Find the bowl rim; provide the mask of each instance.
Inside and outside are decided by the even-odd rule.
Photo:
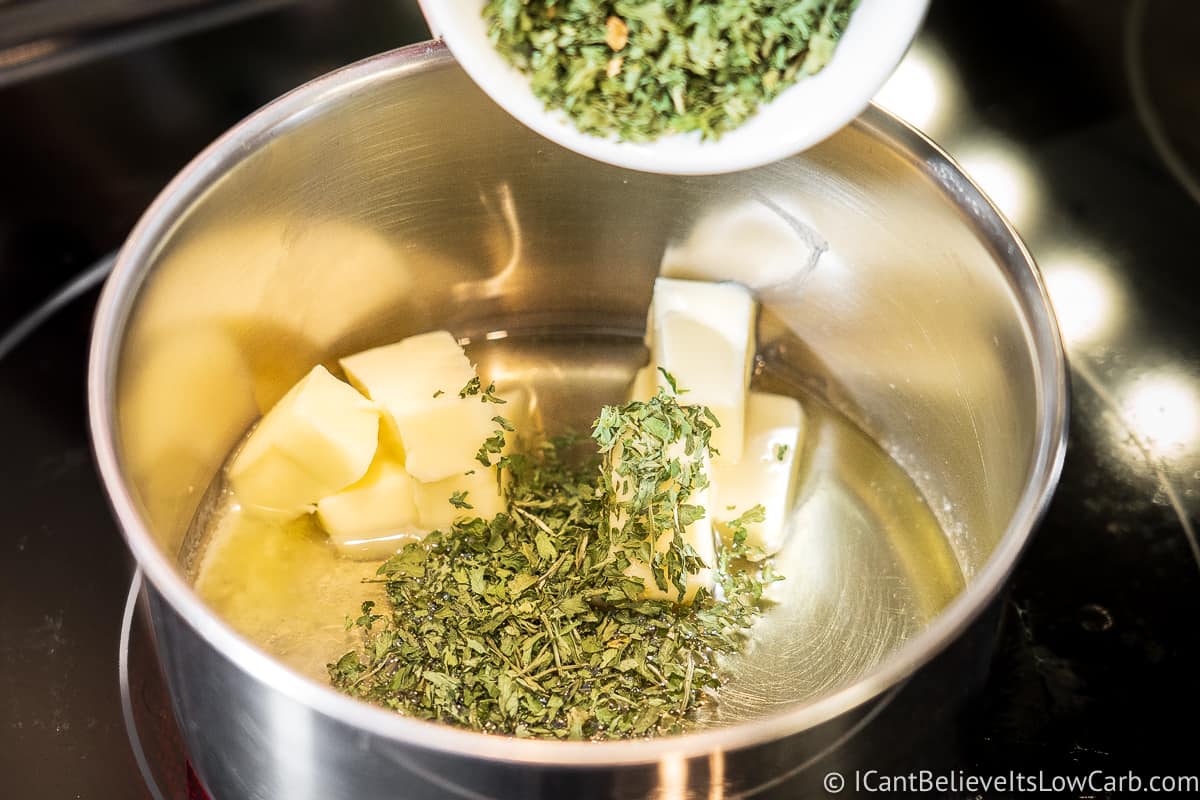
[[[186,210],[226,172],[282,132],[301,124],[320,106],[373,85],[428,70],[454,68],[455,60],[440,42],[424,42],[375,56],[319,77],[263,107],[230,129],[191,161],[152,202],[127,239],[101,295],[94,320],[88,367],[88,408],[92,445],[102,482],[123,537],[153,588],[202,639],[250,676],[318,713],[389,740],[441,752],[519,764],[601,767],[654,763],[664,758],[706,756],[715,751],[742,749],[809,730],[882,696],[936,656],[972,622],[1001,590],[1029,537],[1046,510],[1064,463],[1069,406],[1066,356],[1045,285],[1029,253],[1008,221],[944,152],[920,132],[873,105],[853,123],[916,164],[957,208],[968,214],[1007,277],[1020,308],[1037,374],[1036,456],[1009,524],[988,560],[956,598],[927,627],[869,673],[833,693],[767,717],[721,728],[646,740],[572,742],[496,736],[406,717],[352,698],[289,669],[236,632],[206,606],[153,538],[124,475],[116,438],[116,379],[127,322],[160,246]]]
[[[560,111],[547,109],[530,91],[527,78],[501,56],[487,38],[487,29],[479,10],[483,0],[417,0],[432,31],[444,40],[464,70],[490,98],[523,124],[557,144],[594,159],[620,167],[654,173],[686,175],[718,174],[762,166],[818,144],[857,117],[891,76],[918,32],[928,10],[929,0],[861,0],[830,63],[822,70],[787,88],[734,130],[713,141],[702,142],[697,134],[678,134],[643,143],[632,143],[583,133]]]

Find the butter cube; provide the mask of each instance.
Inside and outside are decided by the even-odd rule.
[[[357,482],[337,493],[323,498],[317,503],[317,519],[339,551],[353,558],[376,559],[388,557],[409,542],[423,537],[427,531],[420,526],[414,495],[414,480],[395,457],[381,448],[366,474]]]
[[[710,442],[722,461],[733,464],[741,459],[744,435],[745,403],[755,351],[754,330],[757,305],[751,293],[739,284],[681,280],[659,277],[655,283],[653,306],[654,320],[653,363],[671,373],[680,389],[688,392],[679,397],[679,403],[708,406],[721,425],[713,431]],[[668,385],[660,373],[659,386]]]
[[[643,579],[643,598],[653,600],[665,600],[687,604],[693,601],[698,590],[702,587],[712,592],[715,584],[714,569],[716,562],[715,538],[711,518],[711,487],[691,492],[687,504],[702,506],[706,512],[705,516],[695,521],[684,530],[684,539],[696,552],[706,566],[686,576],[685,584],[686,590],[681,599],[676,586],[668,585],[665,591],[658,587],[649,564],[632,557],[625,575]],[[613,475],[617,503],[625,503],[634,495],[634,488],[628,479],[618,475],[619,466]],[[670,549],[674,531],[667,530],[661,533],[655,543],[656,552],[665,553]],[[668,457],[679,459],[683,463],[691,457],[684,454],[683,442],[675,442],[667,448]],[[618,530],[626,524],[628,517],[624,509],[616,508],[611,515],[611,524]],[[702,472],[710,474],[711,467],[707,452],[700,456],[703,460]],[[618,443],[612,454],[614,464],[620,464],[620,446]]]
[[[490,519],[507,508],[504,496],[497,483],[495,467],[484,467],[477,462],[471,474],[461,474],[431,483],[414,482],[414,496],[421,526],[429,530],[449,530],[454,521],[466,517],[479,517]],[[472,508],[460,508],[453,505],[450,501],[456,492],[467,492],[463,501]]]
[[[716,563],[715,539],[710,519],[706,516],[690,525],[685,531],[685,540],[697,553],[706,566],[686,577],[686,591],[681,601],[676,587],[669,584],[665,592],[658,587],[648,564],[634,559],[625,571],[628,576],[641,578],[644,586],[642,597],[653,600],[666,600],[688,604],[693,601],[698,590],[702,587],[712,592],[715,584],[713,567]],[[663,554],[670,549],[672,533],[668,531],[661,535],[656,543],[656,551]],[[693,498],[707,509],[707,490]]]
[[[659,374],[655,365],[651,364],[640,369],[636,373],[630,389],[630,399],[634,401],[647,402],[657,393]]]
[[[229,466],[228,476],[232,489],[244,507],[284,519],[296,517],[309,512],[318,500],[355,482],[365,474],[376,452],[379,436],[379,414],[377,409],[355,389],[334,377],[319,364],[303,378],[264,416]]]
[[[652,301],[647,311],[646,325],[643,337],[643,343],[650,355],[648,363],[637,371],[629,390],[629,399],[634,401],[646,402],[657,393],[659,374],[654,358],[654,339],[655,313]]]
[[[717,520],[717,529],[728,542],[734,534],[727,525],[758,503],[764,506],[765,522],[747,525],[747,542],[772,555],[783,545],[797,480],[798,455],[806,428],[806,419],[800,403],[791,397],[751,391],[747,399],[745,441],[742,461],[736,464],[714,460],[711,473],[714,516]]]
[[[437,482],[469,470],[480,445],[497,427],[490,419],[498,413],[495,406],[482,402],[478,396],[459,397],[459,392],[475,377],[475,371],[454,337],[446,331],[436,331],[407,338],[397,343],[376,348],[342,359],[340,363],[349,380],[383,409],[391,432],[397,437],[405,453],[405,468],[415,478],[423,482]]]

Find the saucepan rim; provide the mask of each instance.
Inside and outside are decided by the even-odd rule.
[[[1016,295],[1036,369],[1036,457],[1009,525],[988,560],[957,598],[926,628],[874,670],[834,693],[773,715],[727,727],[649,740],[600,742],[566,742],[496,736],[410,718],[354,699],[293,671],[238,634],[205,605],[153,537],[127,482],[118,452],[115,392],[122,341],[133,306],[158,251],[186,210],[237,163],[330,103],[411,74],[453,66],[454,60],[439,42],[427,42],[384,53],[322,76],[272,102],[233,127],[200,154],[159,194],[129,235],[98,303],[89,355],[88,402],[93,448],[101,477],[125,540],[154,589],[199,636],[255,679],[314,710],[356,728],[398,743],[484,759],[536,765],[614,767],[742,749],[811,729],[882,695],[932,659],[963,631],[1001,590],[1030,534],[1045,511],[1061,472],[1066,446],[1068,395],[1066,358],[1046,289],[1029,253],[1010,224],[944,151],[915,129],[875,106],[852,123],[911,161],[965,216],[994,256]]]

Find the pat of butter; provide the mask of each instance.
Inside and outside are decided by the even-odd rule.
[[[658,278],[655,283],[653,303],[654,322],[653,341],[654,364],[670,372],[679,388],[688,390],[679,397],[679,403],[708,406],[721,424],[713,430],[710,442],[722,461],[734,463],[741,459],[744,434],[745,400],[753,363],[756,302],[748,289],[736,284]],[[665,376],[659,375],[659,386],[667,386]]]
[[[745,442],[742,460],[736,464],[714,462],[711,473],[713,508],[718,530],[728,542],[733,536],[726,522],[737,518],[758,503],[764,506],[765,521],[747,526],[747,543],[760,548],[768,554],[776,553],[783,546],[797,479],[798,454],[806,428],[806,419],[800,403],[795,398],[752,391],[747,398]]]
[[[669,584],[665,592],[658,587],[648,564],[633,559],[624,573],[630,577],[641,578],[644,584],[643,597],[652,600],[667,600],[690,605],[701,586],[711,593],[714,587],[714,566],[716,562],[715,542],[711,522],[707,516],[691,524],[685,531],[685,540],[695,551],[706,566],[686,576],[686,591],[680,602],[677,587]],[[656,543],[656,551],[663,554],[669,550],[673,534],[668,531],[661,535]],[[708,509],[707,497],[695,497],[697,501]]]
[[[469,470],[480,445],[497,428],[490,418],[496,414],[495,406],[482,402],[478,396],[460,397],[459,393],[476,375],[464,352],[452,335],[445,331],[436,331],[407,338],[397,343],[365,351],[341,360],[341,365],[349,380],[382,408],[405,453],[405,467],[412,476],[423,482],[437,482]]]
[[[414,496],[421,526],[428,530],[439,530],[448,531],[455,520],[470,517],[491,518],[507,509],[503,494],[497,482],[495,467],[483,467],[477,461],[471,474],[460,474],[432,483],[414,482]],[[456,492],[466,492],[463,501],[472,508],[458,508],[449,501]]]
[[[385,558],[395,553],[405,544],[423,537],[428,530],[420,527],[414,493],[414,480],[395,457],[381,449],[362,479],[341,491],[321,499],[317,504],[318,520],[338,550],[352,558],[371,559]]]
[[[307,514],[318,500],[355,482],[365,474],[376,452],[379,436],[379,414],[375,406],[349,385],[335,378],[319,364],[303,378],[264,416],[230,465],[228,475],[233,490],[244,507],[285,519]]]
[[[646,402],[657,394],[659,374],[654,358],[654,321],[655,317],[653,301],[647,311],[646,325],[643,337],[643,343],[650,354],[649,363],[637,370],[629,390],[629,400],[633,401]]]
[[[691,505],[699,505],[705,509],[705,516],[693,522],[683,532],[685,542],[693,548],[705,566],[685,577],[685,592],[681,600],[676,586],[668,585],[665,591],[657,585],[649,564],[632,557],[624,574],[643,580],[643,598],[654,600],[665,600],[690,604],[701,587],[712,593],[715,583],[716,547],[711,518],[711,487],[706,488],[693,492],[686,502]],[[627,502],[634,495],[634,488],[628,478],[613,474],[617,503]],[[674,531],[667,530],[660,534],[655,544],[656,551],[663,554],[670,549]],[[681,463],[689,457],[683,454],[683,442],[675,442],[667,450],[668,457],[680,459]],[[627,513],[622,509],[612,514],[612,526],[619,529],[627,520]],[[710,475],[711,465],[706,451],[703,456],[702,472]],[[619,463],[621,445],[617,445],[613,455],[614,463]]]
[[[655,365],[651,364],[640,369],[636,373],[630,389],[630,399],[634,401],[647,402],[657,394],[659,374]]]

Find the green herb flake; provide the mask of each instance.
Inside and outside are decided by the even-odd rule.
[[[478,396],[481,392],[481,382],[478,376],[473,376],[468,382],[459,392],[459,397],[464,399],[470,396]]]
[[[784,462],[790,450],[790,446],[785,443],[778,443],[773,446],[773,451],[776,461],[780,462]]]
[[[496,395],[496,390],[495,383],[491,382],[487,388],[482,391],[481,396],[481,400],[486,403],[497,404],[505,404],[508,402]]]
[[[461,509],[471,509],[475,508],[467,500],[468,491],[453,491],[449,500],[449,502],[453,507]]]
[[[730,524],[741,536],[718,554],[717,564],[705,566],[679,534],[665,553],[654,556],[655,582],[683,587],[688,574],[712,565],[717,576],[717,592],[700,591],[690,606],[642,599],[642,581],[624,574],[634,553],[648,556],[650,532],[680,531],[706,511],[687,499],[706,484],[700,455],[711,431],[703,408],[680,406],[672,394],[662,390],[649,401],[603,408],[591,435],[599,455],[580,463],[578,437],[560,437],[502,459],[497,468],[507,473],[508,511],[489,519],[462,516],[449,531],[435,531],[384,562],[378,573],[386,581],[387,611],[365,602],[350,624],[361,635],[361,646],[328,665],[331,682],[340,690],[411,716],[504,735],[569,739],[610,739],[677,733],[685,729],[726,680],[719,659],[741,649],[764,606],[763,588],[775,578],[769,559],[749,560],[744,527],[763,517],[760,505]],[[496,452],[494,436],[479,450],[486,456]],[[628,484],[629,492],[617,492],[617,483]],[[465,503],[465,492],[451,497]]]
[[[660,366],[657,368],[664,378],[670,387],[673,394],[678,395],[682,393],[678,386],[675,378],[671,372]]]
[[[556,0],[487,0],[482,9],[490,40],[503,57],[528,76],[532,91],[548,108],[561,109],[582,132],[643,142],[665,135],[697,131],[704,139],[715,139],[745,122],[765,103],[802,78],[817,73],[828,64],[859,0]]]

